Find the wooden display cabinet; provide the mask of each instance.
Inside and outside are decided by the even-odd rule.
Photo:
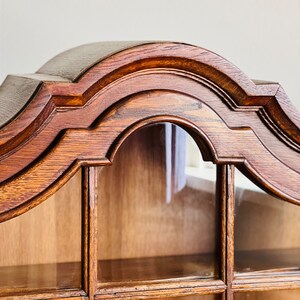
[[[237,68],[223,58],[207,50],[187,44],[164,42],[123,42],[85,45],[65,52],[53,58],[34,74],[7,77],[0,88],[0,299],[170,299],[187,300],[300,299],[300,294],[300,154],[300,115],[292,106],[281,86],[277,83],[252,81]]]

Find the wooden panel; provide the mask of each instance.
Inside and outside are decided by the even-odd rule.
[[[284,92],[278,84],[255,84],[239,70],[227,61],[213,53],[201,48],[179,43],[149,43],[123,51],[114,44],[105,44],[100,51],[98,45],[84,46],[59,56],[39,71],[52,74],[35,74],[28,77],[45,81],[19,116],[0,130],[1,157],[0,162],[0,176],[4,191],[0,201],[0,213],[22,213],[23,206],[37,204],[37,198],[32,202],[28,201],[43,192],[55,181],[76,161],[92,159],[96,160],[105,159],[107,148],[101,150],[99,146],[89,147],[89,151],[82,145],[78,145],[79,140],[86,141],[89,137],[98,140],[91,128],[91,124],[95,125],[105,110],[124,99],[144,92],[146,105],[134,106],[134,115],[139,116],[149,104],[150,109],[143,119],[152,117],[157,109],[159,113],[192,122],[206,135],[214,150],[216,160],[225,162],[237,161],[245,163],[245,168],[267,188],[290,201],[299,202],[299,190],[295,184],[299,181],[299,116],[293,108]],[[152,107],[153,101],[147,97],[153,91],[168,91],[172,94],[179,93],[199,100],[197,106],[193,111],[185,110],[186,104],[177,105],[174,101],[166,113],[162,102]],[[210,131],[211,117],[202,116],[201,102],[212,108],[219,118],[215,120],[231,130],[223,130],[213,124],[214,137]],[[116,138],[110,134],[102,136],[101,144],[105,144],[109,148]],[[121,131],[126,130],[132,123],[125,123],[129,115],[116,124],[112,131],[119,130],[123,121],[125,126]],[[53,82],[57,74],[68,77],[77,82]],[[26,190],[27,183],[34,177],[40,178],[34,189]],[[74,131],[66,140],[59,133]],[[11,183],[19,186],[18,190],[11,189]],[[119,52],[99,62],[99,60],[115,52]],[[49,160],[55,151],[55,162]],[[29,96],[24,91],[24,99]],[[9,84],[6,92],[9,97]],[[2,221],[7,218],[0,215]],[[17,93],[20,89],[12,89]],[[83,129],[84,135],[78,128]],[[280,177],[276,174],[285,174]],[[63,149],[57,150],[61,145]]]
[[[52,196],[40,205],[24,214],[8,221],[0,224],[0,288],[9,290],[9,288],[20,289],[28,289],[65,287],[80,287],[81,283],[80,267],[81,253],[81,172],[79,171],[71,180]]]
[[[185,174],[185,157],[180,157],[176,164],[176,155],[181,151],[185,154],[186,141],[183,139],[183,144],[179,144],[180,136],[170,142],[166,141],[167,130],[164,124],[147,127],[136,132],[127,139],[119,150],[112,166],[103,168],[99,176],[99,222],[98,233],[99,237],[98,250],[98,258],[102,260],[154,257],[166,256],[170,258],[160,261],[173,264],[172,256],[180,256],[175,260],[184,262],[176,273],[171,271],[169,275],[161,269],[160,278],[199,275],[206,277],[212,277],[216,275],[215,258],[212,254],[210,262],[207,266],[195,263],[191,257],[183,255],[216,253],[217,225],[217,215],[214,196],[214,189],[210,191],[201,190],[200,186],[191,186]],[[122,278],[121,272],[128,270],[134,274],[124,275],[124,279],[131,276],[138,280],[141,276],[152,280],[159,267],[159,260],[151,260],[123,262],[125,270],[120,270],[118,276]],[[100,270],[101,278],[108,280],[117,280],[103,274],[118,265],[118,261],[99,264],[104,267]],[[176,135],[176,130],[185,138],[187,134],[177,126],[172,125],[173,130],[172,135]],[[154,272],[147,273],[147,266],[144,270],[144,275],[138,275],[143,273],[143,266],[147,265],[148,261],[154,267]],[[171,165],[167,165],[169,158]],[[180,258],[181,254],[186,259]],[[177,181],[181,181],[181,187]],[[135,271],[133,265],[137,267]]]
[[[291,248],[296,248],[300,247],[300,237],[299,233],[300,229],[300,207],[293,204],[281,201],[261,191],[247,190],[237,190],[236,209],[236,221],[235,242],[236,250],[278,249]],[[276,229],[276,234],[274,234],[274,229]]]
[[[103,168],[100,175],[99,192],[99,234],[98,255],[103,259],[131,258],[170,255],[180,255],[202,253],[210,253],[215,251],[216,233],[216,213],[214,196],[210,193],[192,188],[186,185],[178,192],[172,191],[172,197],[168,202],[167,198],[166,167],[166,148],[163,139],[165,132],[163,125],[157,125],[140,130],[129,137],[119,150],[112,166]],[[180,151],[185,148],[186,144],[178,146]],[[176,176],[185,176],[184,172]],[[185,168],[184,163],[181,167]]]
[[[278,273],[285,272],[285,275],[291,275],[300,274],[300,237],[299,233],[300,227],[300,207],[293,204],[282,201],[273,197],[262,191],[240,173],[237,173],[236,184],[237,184],[236,195],[235,249],[235,268],[236,276],[274,276]]]

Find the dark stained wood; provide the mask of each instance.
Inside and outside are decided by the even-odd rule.
[[[282,268],[294,268],[294,257],[291,252],[286,252],[282,262],[279,254],[258,252],[237,254],[237,271],[240,258],[242,271],[249,262],[253,265],[253,271],[234,277],[234,202],[233,165],[237,165],[240,170],[254,182],[269,193],[300,206],[300,114],[294,109],[282,87],[276,83],[252,81],[236,67],[221,57],[205,49],[181,43],[161,42],[130,42],[126,43],[105,43],[82,46],[59,55],[48,62],[35,74],[8,77],[0,89],[0,223],[25,213],[48,198],[66,183],[80,168],[84,168],[82,180],[82,275],[78,277],[84,291],[71,289],[72,279],[65,273],[70,267],[63,267],[59,274],[68,282],[68,289],[57,290],[51,282],[52,290],[39,287],[12,287],[8,282],[0,292],[1,299],[163,299],[182,297],[187,300],[216,298],[202,295],[218,294],[222,299],[233,300],[234,293],[300,288],[300,277],[294,269],[281,275]],[[222,216],[213,223],[215,232],[221,231],[221,240],[219,244],[220,278],[215,277],[218,272],[208,278],[201,273],[213,260],[201,260],[208,255],[196,250],[196,258],[180,251],[180,244],[171,257],[158,251],[152,258],[142,255],[111,257],[105,256],[107,247],[101,241],[100,258],[106,258],[99,263],[100,286],[97,281],[97,246],[98,242],[97,221],[98,167],[113,164],[117,153],[126,139],[139,128],[158,122],[170,122],[181,126],[193,137],[201,149],[204,158],[218,164],[217,197],[217,210]],[[25,266],[14,266],[4,270],[12,273],[21,281]],[[27,268],[37,268],[35,273],[37,277],[41,266],[31,265]],[[116,189],[120,188],[117,181],[108,183]],[[71,207],[69,213],[62,209],[62,214],[73,214]],[[104,208],[102,218],[108,218]],[[79,224],[79,218],[71,227]],[[130,184],[128,190],[135,188]]]
[[[204,49],[182,44],[163,43],[159,44],[152,43],[145,45],[137,46],[112,56],[106,59],[87,71],[78,83],[51,83],[43,85],[38,96],[33,99],[24,112],[13,123],[13,129],[8,125],[0,131],[4,133],[0,140],[7,143],[0,148],[6,156],[2,163],[6,165],[6,171],[0,173],[2,180],[9,178],[27,166],[46,149],[63,128],[87,127],[109,106],[129,94],[122,95],[120,91],[127,92],[129,87],[133,89],[130,93],[136,93],[151,88],[146,86],[146,82],[151,83],[157,89],[180,90],[185,93],[199,98],[199,91],[189,88],[189,83],[193,82],[197,86],[207,86],[214,95],[220,95],[218,102],[223,104],[236,112],[241,112],[242,118],[230,118],[237,120],[243,120],[245,115],[254,111],[257,120],[245,125],[249,127],[255,127],[255,123],[262,122],[262,128],[273,128],[273,134],[269,135],[279,134],[281,140],[286,142],[277,141],[278,146],[274,147],[274,140],[268,149],[276,149],[281,147],[294,149],[299,147],[291,139],[297,139],[300,130],[295,128],[298,119],[293,109],[289,109],[285,98],[281,106],[291,117],[290,124],[278,120],[273,124],[269,123],[272,118],[261,118],[262,113],[267,109],[259,110],[260,105],[266,104],[271,107],[275,107],[277,102],[272,100],[278,90],[277,84],[256,85],[227,61]],[[95,97],[88,102],[99,100],[103,105],[94,105],[98,108],[93,113],[86,113],[80,108],[76,108],[76,98],[81,106],[86,96],[89,100],[98,90],[105,91],[111,90],[115,88],[115,95],[114,100],[107,92],[103,101]],[[58,109],[48,118],[49,122],[44,122],[45,118],[55,109],[55,103],[59,102],[59,96],[63,100],[61,104],[66,105],[70,96],[74,98],[68,111],[64,109]],[[281,159],[291,161],[288,165],[299,170],[299,165],[295,163],[297,152],[292,150],[291,156],[284,155]],[[284,130],[274,130],[279,127],[289,126],[288,132],[294,131],[287,137],[288,133],[280,135]],[[164,70],[157,79],[151,78],[151,74],[156,72],[163,66]],[[30,143],[25,143],[36,129],[39,128],[39,134],[34,139],[30,139]],[[136,81],[137,76],[147,78],[144,83]],[[232,104],[232,100],[241,101],[241,107],[236,108],[237,104]],[[173,72],[178,77],[175,81],[168,78]],[[200,97],[206,101],[212,96],[204,94]],[[87,104],[83,106],[85,110],[92,110],[92,106]],[[212,81],[213,85],[199,77],[200,75]],[[222,89],[230,95],[230,99],[223,94]],[[82,91],[89,84],[90,91]],[[236,128],[244,128],[245,124],[239,124]],[[79,56],[83,52],[77,49],[76,52]],[[120,86],[126,81],[126,89]],[[69,121],[67,127],[65,122],[66,116]],[[18,147],[19,151],[8,152]],[[269,139],[264,138],[266,147]],[[181,79],[185,82],[182,89]],[[58,62],[57,70],[62,66]],[[191,72],[197,77],[191,78]],[[282,151],[278,151],[277,155],[281,155]],[[293,164],[290,157],[294,157]],[[252,107],[246,110],[245,106]],[[132,79],[136,84],[130,83]],[[56,95],[51,98],[51,93]],[[109,84],[109,88],[103,88]],[[65,94],[58,96],[60,92]],[[61,120],[57,119],[60,114]],[[167,71],[168,67],[173,69]],[[9,131],[13,132],[12,136]],[[53,101],[49,101],[50,97]]]
[[[5,296],[1,297],[0,295],[0,299],[9,300],[22,300],[26,299],[39,300],[45,299],[58,300],[64,299],[73,300],[87,300],[89,299],[85,296],[73,296],[77,294],[78,293],[70,292],[64,292],[60,291],[56,293],[42,293],[26,294],[26,298],[24,298],[24,295],[18,295],[14,294],[13,296]]]
[[[158,280],[151,282],[152,281],[139,282],[139,284],[135,284],[135,282],[126,284],[127,285],[122,284],[121,286],[105,287],[97,290],[96,299],[111,299],[115,298],[119,299],[145,299],[166,298],[166,299],[180,296],[195,295],[201,295],[218,294],[223,293],[226,287],[221,280],[192,280],[186,280],[183,279],[179,280],[160,281]]]
[[[144,295],[140,293],[137,293],[131,297],[125,294],[116,294],[115,296],[109,295],[111,296],[103,296],[109,298],[104,298],[101,296],[96,296],[96,299],[137,299],[162,300],[168,300],[166,299],[175,300],[220,300],[221,298],[220,294],[199,295],[195,296],[194,295],[186,296],[169,296],[166,292],[165,295],[155,296],[155,293],[149,294],[149,297]],[[183,292],[178,295],[186,295],[191,294],[188,292]]]
[[[259,278],[256,277],[252,278],[247,278],[235,279],[233,283],[233,288],[234,292],[243,292],[266,291],[284,290],[289,289],[300,289],[300,280],[299,276],[289,276],[285,277],[285,276],[280,275],[278,276],[271,276],[267,278],[263,276]]]
[[[1,220],[26,211],[27,205],[19,206],[30,199],[35,195],[39,195],[27,203],[33,206],[39,203],[50,194],[49,184],[53,184],[53,180],[65,173],[70,165],[80,157],[84,160],[91,159],[95,160],[99,157],[99,164],[106,164],[105,158],[112,160],[115,152],[126,137],[135,130],[152,122],[170,121],[179,124],[195,134],[208,144],[216,163],[232,162],[237,163],[243,163],[249,172],[267,188],[284,199],[299,204],[299,173],[292,169],[270,154],[252,131],[244,128],[240,130],[228,128],[216,113],[206,105],[193,98],[181,94],[158,91],[136,95],[112,110],[91,130],[69,130],[61,137],[60,142],[37,163],[31,166],[21,177],[17,177],[12,181],[6,182],[0,202]],[[38,177],[33,187],[21,183],[33,180]],[[68,177],[76,168],[66,173]],[[20,186],[16,192],[15,185]],[[221,135],[227,138],[220,140]],[[289,177],[288,181],[281,180]],[[169,116],[171,111],[173,116]]]
[[[217,175],[217,191],[222,208],[222,247],[221,262],[222,268],[221,273],[221,277],[227,286],[225,299],[232,300],[233,298],[232,284],[234,276],[234,165],[222,165],[218,166]]]
[[[97,220],[97,211],[98,191],[97,187],[98,179],[98,170],[94,167],[85,167],[83,173],[83,219],[84,217],[83,226],[83,247],[82,251],[83,255],[83,288],[88,295],[89,295],[89,299],[93,299],[95,293],[97,288]]]

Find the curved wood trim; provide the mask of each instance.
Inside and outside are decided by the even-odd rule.
[[[227,125],[232,128],[251,128],[267,148],[285,164],[296,171],[300,173],[300,154],[289,147],[284,143],[279,143],[277,138],[270,133],[268,128],[264,125],[258,116],[259,111],[254,110],[250,112],[238,111],[233,112],[227,105],[227,96],[222,93],[208,82],[197,76],[191,75],[185,72],[173,71],[162,69],[155,69],[133,73],[115,81],[97,93],[87,104],[80,108],[58,109],[48,117],[47,121],[42,124],[39,129],[22,147],[15,147],[12,152],[4,156],[0,160],[0,169],[5,169],[5,172],[0,172],[0,182],[7,180],[30,165],[36,159],[58,138],[60,132],[69,128],[88,128],[107,109],[111,106],[115,105],[121,99],[140,92],[153,90],[157,89],[174,91],[189,95],[196,98],[199,98],[220,115]],[[50,108],[46,107],[47,112]],[[44,120],[41,116],[40,121]]]
[[[12,110],[10,122],[0,129],[0,220],[5,220],[24,212],[38,204],[64,183],[81,164],[107,164],[128,133],[154,120],[164,120],[177,123],[192,133],[199,144],[205,145],[204,156],[219,163],[231,163],[242,164],[252,179],[276,195],[288,201],[299,204],[300,198],[299,184],[300,164],[300,115],[294,108],[280,85],[273,83],[253,82],[237,68],[223,58],[205,49],[185,44],[165,42],[159,43],[148,42],[117,45],[100,44],[83,46],[60,55],[50,61],[35,74],[22,76],[22,80],[12,76],[2,87],[0,95],[4,102],[9,96],[8,106],[3,108],[9,111],[14,104],[14,100],[18,100],[20,105],[17,110]],[[29,83],[30,88],[18,94],[18,89],[10,87],[9,81],[10,82]],[[68,170],[70,175],[63,176]],[[78,65],[73,65],[78,59]],[[210,127],[213,122],[215,128]],[[29,187],[28,182],[34,185]]]
[[[91,97],[114,81],[127,75],[138,71],[156,68],[174,69],[188,72],[200,76],[214,85],[231,99],[227,104],[234,110],[248,111],[262,109],[267,117],[263,119],[273,132],[289,145],[299,151],[300,135],[300,114],[294,110],[286,95],[278,84],[255,84],[237,68],[223,58],[207,50],[190,45],[165,42],[167,43],[146,43],[121,51],[122,47],[113,47],[112,51],[106,50],[104,55],[100,53],[99,58],[94,61],[86,60],[87,66],[81,66],[80,72],[75,74],[65,69],[63,74],[59,73],[60,67],[71,68],[71,64],[63,64],[66,55],[59,55],[38,72],[48,72],[52,75],[62,75],[72,73],[69,77],[78,82],[74,83],[65,82],[61,83],[45,82],[40,90],[17,117],[13,118],[14,122],[10,123],[0,130],[0,155],[8,155],[9,152],[25,143],[27,139],[40,129],[44,121],[60,107],[83,107]],[[69,51],[67,55],[72,56],[71,62],[79,59],[86,46],[82,46],[82,52],[79,48]],[[90,51],[93,52],[93,46],[89,45]],[[44,76],[43,73],[36,76]],[[100,46],[96,43],[95,48]],[[84,57],[89,55],[85,53]]]
[[[0,202],[0,222],[8,219],[26,211],[39,203],[61,186],[82,163],[104,165],[108,163],[108,159],[113,159],[114,154],[127,135],[150,122],[169,121],[178,124],[192,132],[196,132],[197,136],[202,136],[210,147],[216,163],[229,163],[244,164],[251,174],[258,177],[261,183],[275,194],[285,200],[295,203],[300,204],[299,174],[288,167],[269,152],[250,128],[229,128],[215,111],[198,99],[186,95],[168,91],[153,91],[149,92],[139,93],[125,99],[106,112],[105,116],[98,121],[89,129],[68,129],[47,153],[36,161],[24,172],[1,186],[2,192]],[[60,181],[59,178],[68,171],[68,175]],[[289,180],[282,182],[282,177],[289,178]],[[27,182],[34,183],[29,187]]]

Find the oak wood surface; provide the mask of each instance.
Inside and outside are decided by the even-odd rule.
[[[224,59],[206,50],[188,45],[172,43],[145,43],[110,56],[106,50],[107,58],[97,64],[98,60],[94,62],[88,59],[86,68],[80,67],[83,72],[78,82],[72,83],[65,82],[61,83],[50,82],[43,85],[36,96],[26,107],[20,116],[2,129],[0,133],[1,137],[0,141],[4,143],[0,150],[3,158],[0,163],[6,166],[4,172],[0,172],[3,181],[18,173],[32,163],[53,141],[63,128],[86,128],[110,105],[131,94],[150,88],[136,79],[142,77],[147,78],[146,82],[151,83],[158,89],[178,90],[177,87],[184,88],[180,91],[197,97],[201,96],[201,101],[210,101],[211,96],[199,92],[189,87],[189,83],[197,81],[196,86],[206,86],[212,94],[220,96],[217,102],[230,108],[230,114],[241,112],[242,117],[230,118],[236,120],[243,120],[248,113],[255,112],[256,120],[235,126],[240,129],[249,126],[255,130],[255,124],[262,123],[259,127],[268,129],[271,133],[257,133],[268,151],[275,151],[277,156],[292,169],[299,170],[299,165],[295,159],[297,155],[299,130],[297,126],[299,117],[289,104],[286,96],[278,84],[264,84],[260,83],[256,85],[239,70]],[[70,52],[55,59],[48,66],[51,76],[57,76],[56,71],[50,71],[64,69],[63,64],[67,70],[80,55],[89,57],[83,54],[86,47],[97,56],[97,50],[93,50],[93,46],[87,46],[76,50],[74,55]],[[246,168],[267,188],[279,193],[286,199],[296,199],[289,186],[282,192],[282,184],[268,185],[269,176],[260,170],[256,172],[248,165],[252,158],[247,156]],[[47,186],[58,178],[62,171],[53,165],[52,178],[48,181]],[[156,80],[151,78],[151,73],[163,69],[164,76],[160,76]],[[102,102],[95,111],[91,116],[92,107],[91,102]],[[166,78],[171,75],[174,69],[178,80],[174,81]],[[97,94],[100,90],[105,96],[106,100],[101,101]],[[23,195],[18,195],[24,202],[29,199]],[[179,85],[179,77],[185,80],[183,85]],[[127,88],[123,89],[121,84],[126,82]],[[112,52],[118,51],[118,47],[112,48]],[[114,97],[109,94],[115,88]],[[224,121],[226,114],[220,112]],[[128,91],[127,95],[122,95],[122,91]],[[69,165],[73,163],[75,159],[83,159],[77,156]],[[130,80],[136,81],[130,85]],[[271,139],[264,138],[265,134]],[[32,193],[31,198],[37,196]],[[219,133],[219,137],[225,136]],[[233,160],[234,155],[230,153]]]
[[[114,299],[160,299],[186,296],[201,300],[203,294],[222,294],[222,300],[233,300],[234,293],[300,288],[300,281],[297,272],[297,257],[298,238],[293,239],[299,222],[297,217],[289,217],[292,210],[281,207],[284,225],[276,228],[289,232],[280,249],[276,246],[280,235],[272,237],[275,226],[269,213],[273,206],[264,213],[265,219],[259,220],[259,210],[253,205],[247,206],[245,218],[242,211],[238,212],[236,228],[256,223],[261,228],[267,223],[256,242],[252,227],[248,237],[241,234],[234,242],[233,164],[237,166],[251,180],[268,192],[294,204],[300,204],[300,115],[293,107],[280,84],[251,80],[237,68],[223,58],[205,49],[181,43],[161,42],[129,42],[86,45],[61,54],[49,61],[35,74],[8,77],[0,88],[0,223],[2,236],[8,232],[12,234],[0,249],[3,253],[2,269],[21,279],[24,270],[33,268],[35,277],[41,264],[63,266],[59,276],[64,277],[72,261],[82,261],[80,280],[83,290],[56,290],[52,270],[42,277],[53,286],[53,290],[32,285],[32,281],[17,289],[0,294],[3,299]],[[118,173],[118,153],[125,156],[126,139],[139,128],[158,122],[170,122],[181,126],[193,137],[201,149],[204,159],[218,164],[216,209],[201,201],[212,196],[189,188],[181,191],[171,211],[158,201],[164,188],[163,172],[145,150],[139,144],[131,146],[133,158],[119,164],[126,169],[129,164],[138,167],[139,158],[143,160],[136,172]],[[82,211],[71,203],[70,194],[80,195],[80,184],[72,179],[69,188],[63,187],[61,192],[65,202],[54,209],[50,199],[40,204],[61,188],[82,166],[84,167],[82,191]],[[212,264],[220,269],[209,279],[186,278],[193,268],[204,263],[197,258],[207,256],[209,252],[219,256]],[[47,242],[39,244],[42,251],[21,252],[17,246],[17,237],[30,248],[37,239]],[[138,182],[139,174],[143,180],[157,179],[145,189],[140,183],[135,194],[132,182]],[[236,270],[251,270],[233,278],[234,248],[244,250],[241,254],[236,251]],[[154,208],[158,209],[149,226],[143,219],[144,212]],[[110,281],[97,286],[97,265],[101,265],[99,278]],[[208,223],[203,216],[204,212],[213,217]],[[263,198],[250,195],[258,203],[263,203]],[[125,277],[131,279],[141,277],[142,281],[124,281]],[[188,232],[186,244],[182,239],[182,232]],[[176,265],[183,278],[176,279]],[[103,173],[98,173],[97,166],[105,166]],[[144,247],[138,240],[149,238]],[[139,227],[140,233],[134,229],[134,218]],[[165,240],[157,234],[160,230],[165,233]],[[159,242],[155,246],[153,228]],[[60,243],[58,236],[61,230],[64,237]],[[101,196],[98,211],[97,202],[98,192]],[[120,263],[128,275],[121,274]],[[162,277],[161,281],[156,279],[152,272]],[[66,240],[67,228],[72,229]],[[190,230],[181,231],[186,224]],[[190,254],[197,255],[196,263]],[[97,213],[101,218],[97,227]],[[62,242],[60,253],[56,247]],[[168,224],[166,215],[173,221]],[[128,239],[130,246],[124,247]],[[24,216],[12,219],[26,212]],[[279,274],[288,268],[289,272]]]

